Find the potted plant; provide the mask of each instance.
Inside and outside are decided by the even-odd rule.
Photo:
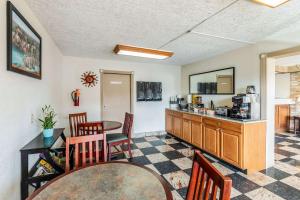
[[[43,134],[45,138],[52,137],[53,135],[53,130],[54,126],[56,123],[55,119],[54,119],[56,115],[53,108],[49,105],[45,105],[42,109],[42,118],[39,119],[40,123],[41,121],[41,125],[43,128]]]

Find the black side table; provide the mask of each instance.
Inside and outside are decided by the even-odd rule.
[[[51,148],[60,136],[65,142],[64,128],[57,128],[59,129],[54,129],[54,133],[52,138],[44,138],[42,133],[35,138],[27,144],[20,150],[21,154],[21,200],[25,200],[28,196],[28,188],[29,184],[33,186],[36,184],[35,187],[36,189],[41,186],[41,182],[48,181],[64,173],[64,169],[62,168],[54,162],[50,154],[50,152],[56,151],[51,149]],[[46,161],[54,168],[56,172],[52,174],[50,174],[39,176],[33,176],[35,172],[37,163],[41,160],[38,160],[30,170],[28,170],[28,158],[30,154],[41,154],[41,152],[44,156]],[[65,150],[64,149],[56,149],[59,150]]]

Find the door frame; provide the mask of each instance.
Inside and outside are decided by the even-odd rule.
[[[108,70],[100,69],[100,115],[102,120],[103,118],[103,78],[104,74],[113,74],[126,75],[130,75],[130,113],[134,113],[134,72],[132,71],[126,71]]]
[[[271,52],[265,53],[260,54],[260,76],[261,74],[260,80],[261,102],[261,118],[266,120],[267,125],[266,136],[266,167],[270,167],[274,165],[275,161],[275,123],[275,91],[274,87],[275,83],[275,60],[279,58],[296,55],[300,55],[300,46],[296,46],[294,47],[285,49]]]

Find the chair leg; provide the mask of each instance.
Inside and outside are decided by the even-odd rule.
[[[108,161],[111,161],[111,146],[112,145],[108,144]]]
[[[102,147],[103,151],[102,149],[103,161],[106,162],[107,162],[107,149],[106,144],[105,146],[103,142],[103,149]]]
[[[132,158],[132,154],[131,149],[130,140],[128,140],[128,150],[130,158]]]

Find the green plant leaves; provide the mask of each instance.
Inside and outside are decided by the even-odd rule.
[[[42,116],[44,117],[37,119],[41,122],[41,126],[44,128],[42,129],[51,129],[55,126],[56,122],[54,119],[56,115],[56,114],[53,108],[49,105],[45,105],[42,109]]]

